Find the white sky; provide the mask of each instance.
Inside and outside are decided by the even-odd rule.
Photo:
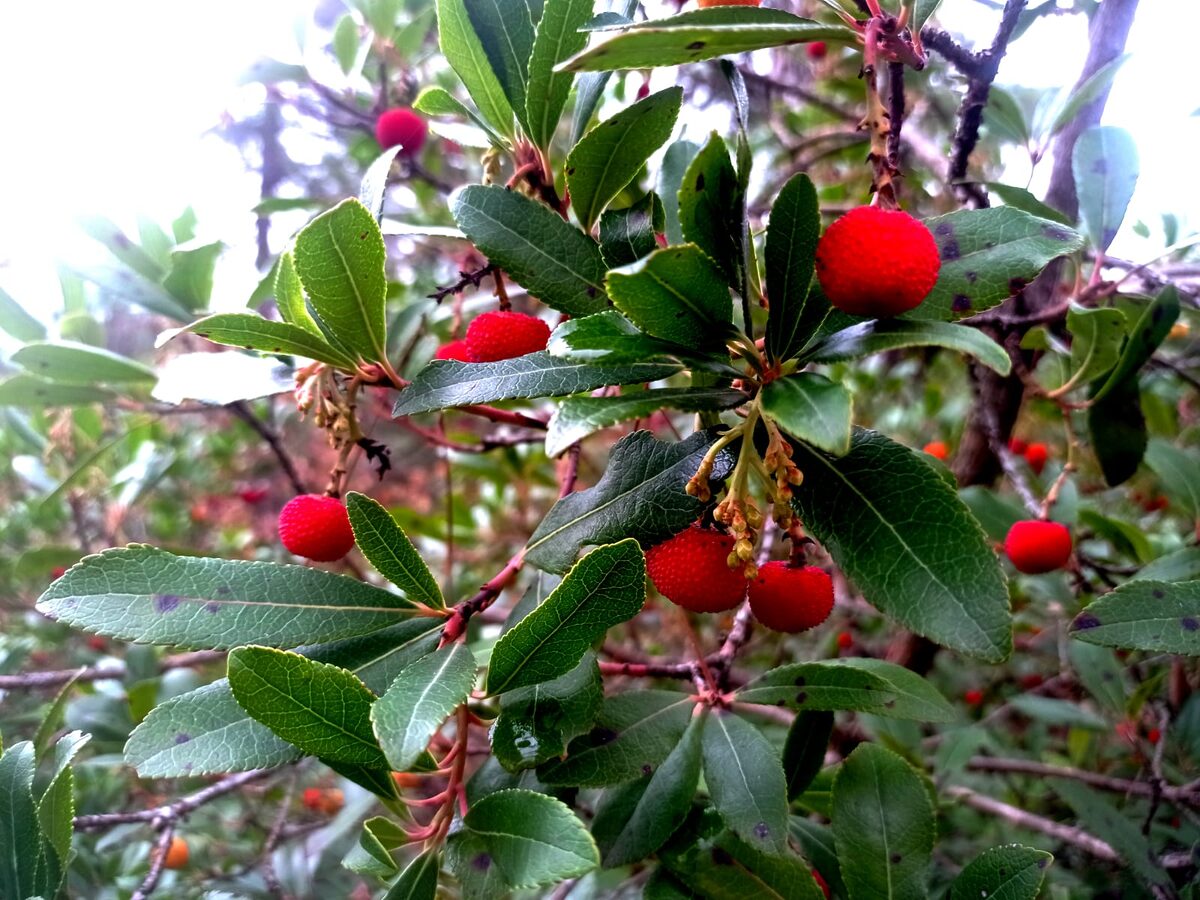
[[[299,54],[293,22],[311,16],[312,0],[208,0],[201,4],[170,0],[63,0],[57,3],[8,3],[0,18],[0,286],[46,319],[61,303],[53,268],[56,257],[85,264],[106,254],[74,226],[77,216],[104,214],[135,234],[138,213],[166,224],[190,202],[199,215],[201,236],[241,244],[217,272],[239,271],[233,305],[242,303],[244,279],[252,277],[252,206],[257,200],[257,178],[244,172],[236,151],[206,132],[230,106],[247,100],[234,83],[238,74],[261,55],[295,59]],[[1190,149],[1200,145],[1200,85],[1192,73],[1191,0],[1144,0],[1129,47],[1134,55],[1117,79],[1105,121],[1129,129],[1138,141],[1143,171],[1127,226],[1140,216],[1156,229],[1159,211],[1173,211],[1200,226],[1200,184],[1190,176]],[[1082,63],[1085,36],[1081,17],[1056,17],[1042,22],[1014,46],[1001,71],[999,81],[1046,86],[1072,83]],[[946,27],[988,41],[998,15],[972,0],[944,0],[938,17]],[[1137,258],[1154,254],[1157,244],[1140,240],[1125,228],[1113,252]],[[1009,180],[1023,184],[1023,170]]]

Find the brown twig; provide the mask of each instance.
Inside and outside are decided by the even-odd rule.
[[[455,606],[443,629],[440,645],[444,646],[458,640],[465,632],[468,622],[472,616],[485,610],[498,598],[509,581],[522,567],[524,559],[524,547],[513,556],[499,573],[480,587],[476,594]]]
[[[112,663],[99,666],[23,673],[11,675],[0,675],[0,690],[11,690],[57,688],[74,679],[79,682],[91,682],[103,680],[120,680],[128,673],[124,663]],[[165,657],[158,663],[161,671],[198,666],[223,659],[226,652],[207,650],[186,653]]]
[[[982,756],[973,756],[968,763],[968,768],[974,771],[1030,775],[1039,778],[1063,778],[1078,781],[1100,789],[1120,794],[1153,797],[1155,793],[1155,786],[1150,782],[1117,778],[1083,770],[1029,760]],[[1177,787],[1164,785],[1159,794],[1162,799],[1195,807],[1200,806],[1200,786],[1183,786]]]
[[[202,789],[168,804],[148,809],[128,812],[82,815],[74,817],[73,824],[75,830],[88,830],[111,827],[115,825],[137,823],[161,823],[172,824],[184,818],[192,812],[215,799],[279,771],[275,769],[259,769],[228,776]]]
[[[151,864],[146,877],[132,895],[130,900],[146,900],[153,892],[157,886],[164,869],[168,852],[171,846],[174,835],[173,823],[169,822],[163,825],[151,854]]]
[[[226,407],[233,415],[242,421],[258,434],[267,445],[275,457],[296,494],[304,494],[309,492],[295,465],[276,431],[265,424],[256,416],[245,401],[236,401]]]

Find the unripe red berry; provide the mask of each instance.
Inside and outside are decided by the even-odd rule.
[[[494,311],[481,314],[472,321],[467,330],[465,340],[468,350],[474,361],[485,362],[509,359],[546,349],[550,334],[549,326],[542,320],[535,316],[509,311]]]
[[[948,457],[949,453],[946,443],[941,441],[935,441],[926,444],[923,448],[923,452],[941,461],[945,461]]]
[[[969,689],[964,694],[964,701],[967,705],[974,706],[978,706],[983,702],[984,696],[983,692],[978,689]]]
[[[402,155],[409,157],[415,156],[424,144],[427,134],[428,127],[424,119],[411,109],[406,107],[399,107],[385,110],[377,119],[375,132],[378,143],[385,149],[398,145],[402,147]]]
[[[728,610],[740,603],[746,592],[746,580],[740,569],[730,569],[727,560],[734,549],[735,541],[731,535],[693,525],[686,530],[647,550],[645,555],[648,576],[660,594],[677,605],[694,612],[712,613]]]
[[[832,224],[820,238],[816,252],[816,269],[821,288],[833,306],[850,315],[883,318],[897,316],[918,306],[930,292],[937,280],[940,267],[939,251],[931,233],[926,226],[905,212],[864,206],[851,210]]]
[[[261,502],[267,497],[269,492],[266,488],[245,486],[237,490],[237,496],[244,502],[251,504],[256,504]]]
[[[65,566],[56,566],[51,569],[50,575],[52,580],[56,580],[64,575],[67,570]]]
[[[848,650],[853,646],[854,638],[852,634],[846,630],[838,634],[837,639],[837,644],[840,650]]]
[[[1030,467],[1035,473],[1040,475],[1045,468],[1049,455],[1049,451],[1047,447],[1044,443],[1030,443],[1024,453],[1026,460]]]
[[[1147,740],[1152,744],[1156,745],[1161,739],[1161,730],[1155,726],[1147,731]]]
[[[344,794],[342,790],[336,789],[306,788],[303,793],[303,804],[310,810],[326,815],[334,815],[344,807]]]
[[[439,346],[434,355],[434,359],[445,360],[454,360],[464,362],[471,362],[475,361],[471,355],[466,339],[458,339]]]
[[[1006,537],[1004,544],[1005,553],[1018,571],[1027,574],[1042,574],[1059,569],[1066,565],[1072,551],[1072,539],[1069,531],[1062,523],[1037,520],[1022,520],[1013,524]]]
[[[755,617],[766,627],[779,632],[796,633],[807,630],[823,623],[831,613],[834,603],[834,595],[831,577],[819,568],[811,566],[792,566],[784,561],[772,561],[759,568],[757,576],[751,583],[749,590],[749,602]]]
[[[282,543],[291,553],[316,561],[333,561],[345,556],[354,545],[354,536],[345,507],[341,501],[332,497],[310,494],[295,497],[286,504],[279,514],[278,531]]]
[[[827,54],[827,44],[823,41],[815,41],[807,44],[806,49],[806,53],[809,58],[815,60],[823,59]]]
[[[1041,686],[1044,682],[1044,678],[1041,674],[1035,673],[1031,673],[1022,676],[1020,680],[1020,686],[1025,690],[1031,690]]]
[[[89,648],[97,652],[106,652],[109,647],[105,638],[97,635],[93,635],[88,638],[87,643]]]

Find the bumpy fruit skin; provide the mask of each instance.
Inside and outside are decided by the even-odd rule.
[[[873,318],[894,317],[917,307],[930,292],[937,280],[940,264],[939,252],[931,232],[920,222],[905,212],[865,206],[853,209],[834,222],[820,238],[816,252],[816,270],[822,289],[833,306],[848,314]]]
[[[806,47],[806,53],[809,58],[815,60],[823,59],[827,54],[827,44],[823,41],[815,41],[810,43]]]
[[[648,576],[660,594],[677,605],[694,612],[713,613],[728,610],[740,603],[745,595],[747,583],[740,569],[730,569],[727,560],[734,548],[735,540],[731,535],[694,526],[645,551]]]
[[[935,441],[926,444],[923,448],[923,452],[939,460],[944,461],[948,458],[949,451],[945,442],[939,441]]]
[[[549,340],[550,330],[547,324],[535,316],[509,311],[495,311],[481,314],[472,321],[468,328],[465,339],[468,350],[475,362],[488,362],[514,358],[545,349]]]
[[[1004,543],[1005,552],[1016,569],[1024,574],[1042,574],[1059,569],[1066,565],[1072,551],[1072,540],[1069,530],[1061,523],[1036,520],[1017,521],[1010,529]]]
[[[187,866],[190,855],[188,845],[183,838],[177,835],[172,838],[165,856],[164,863],[165,868],[174,870],[181,869]]]
[[[818,567],[808,566],[790,566],[786,561],[772,561],[759,568],[757,577],[750,583],[749,602],[755,616],[765,627],[779,632],[798,633],[820,625],[829,617],[834,605],[834,592],[830,576]]]
[[[718,6],[760,6],[760,0],[698,0],[698,4],[699,8],[708,8]]]
[[[1040,475],[1044,469],[1049,457],[1049,451],[1046,445],[1042,443],[1030,443],[1026,449],[1024,455],[1030,467],[1036,474]]]
[[[354,546],[354,536],[345,507],[340,500],[326,496],[308,494],[295,497],[286,504],[279,514],[278,531],[282,543],[291,553],[316,561],[328,562],[340,559]]]
[[[398,145],[402,146],[402,155],[411,157],[417,154],[425,142],[428,128],[424,119],[411,109],[406,107],[398,107],[384,111],[377,120],[375,132],[378,143],[385,149]]]
[[[434,355],[434,359],[445,360],[452,360],[464,362],[475,362],[465,339],[458,339],[439,346]]]

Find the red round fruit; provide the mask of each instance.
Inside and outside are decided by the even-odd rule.
[[[546,349],[550,334],[549,326],[538,317],[510,311],[494,311],[481,314],[472,321],[467,330],[465,341],[469,352],[476,362],[487,362],[513,358]]]
[[[174,870],[181,869],[187,866],[190,855],[188,845],[184,839],[176,835],[172,837],[163,862],[165,868]]]
[[[1028,444],[1023,440],[1014,437],[1009,440],[1008,448],[1011,453],[1018,455],[1024,455],[1028,448]]]
[[[1045,468],[1049,455],[1049,451],[1047,447],[1044,443],[1030,443],[1024,453],[1026,460],[1030,467],[1035,473],[1040,475]]]
[[[923,452],[941,461],[945,461],[948,457],[949,453],[946,443],[941,441],[935,441],[926,444],[923,448]]]
[[[937,280],[940,267],[939,250],[927,226],[905,212],[863,205],[851,210],[833,223],[820,238],[816,252],[816,271],[822,289],[833,306],[848,314],[876,318],[897,316],[918,306],[930,292]]]
[[[320,807],[323,793],[320,788],[310,787],[303,791],[302,799],[303,805],[311,810],[316,810]]]
[[[1005,553],[1018,571],[1027,574],[1042,574],[1059,569],[1066,565],[1072,551],[1072,540],[1069,530],[1059,522],[1035,520],[1024,520],[1014,523],[1007,534],[1004,544]]]
[[[354,537],[345,506],[336,498],[321,495],[308,494],[295,497],[286,504],[279,514],[278,531],[282,543],[291,553],[316,561],[333,561],[345,556],[354,545]]]
[[[267,497],[269,492],[266,488],[246,486],[238,489],[237,496],[244,502],[251,504],[256,504],[261,502]]]
[[[474,360],[465,339],[458,339],[439,346],[434,355],[434,359],[445,360],[452,360],[464,362],[473,362]]]
[[[1152,744],[1157,744],[1161,739],[1161,730],[1156,727],[1150,729],[1147,733],[1147,740]]]
[[[772,561],[761,567],[749,588],[749,602],[755,617],[766,627],[779,632],[798,633],[820,625],[829,617],[834,604],[834,593],[831,577],[820,568],[812,566],[792,566],[784,561]]]
[[[741,569],[730,569],[727,559],[734,549],[735,539],[727,534],[693,525],[686,530],[647,550],[645,555],[648,576],[660,594],[677,605],[694,612],[711,613],[728,610],[740,603],[745,596],[747,584]]]
[[[978,689],[969,689],[964,694],[964,702],[971,706],[978,706],[983,702],[984,696],[983,692]]]
[[[853,646],[854,638],[852,634],[846,630],[837,635],[837,644],[840,650],[848,650]]]
[[[413,156],[422,148],[427,135],[428,127],[424,119],[411,109],[406,107],[398,107],[384,111],[377,120],[375,132],[378,143],[385,149],[399,145],[403,148],[401,152],[404,156]]]
[[[827,44],[823,41],[816,41],[809,43],[806,47],[807,56],[811,59],[816,60],[824,59],[827,54]]]
[[[1020,677],[1020,686],[1025,690],[1032,690],[1041,686],[1044,682],[1044,678],[1041,674],[1035,673],[1030,673]]]

